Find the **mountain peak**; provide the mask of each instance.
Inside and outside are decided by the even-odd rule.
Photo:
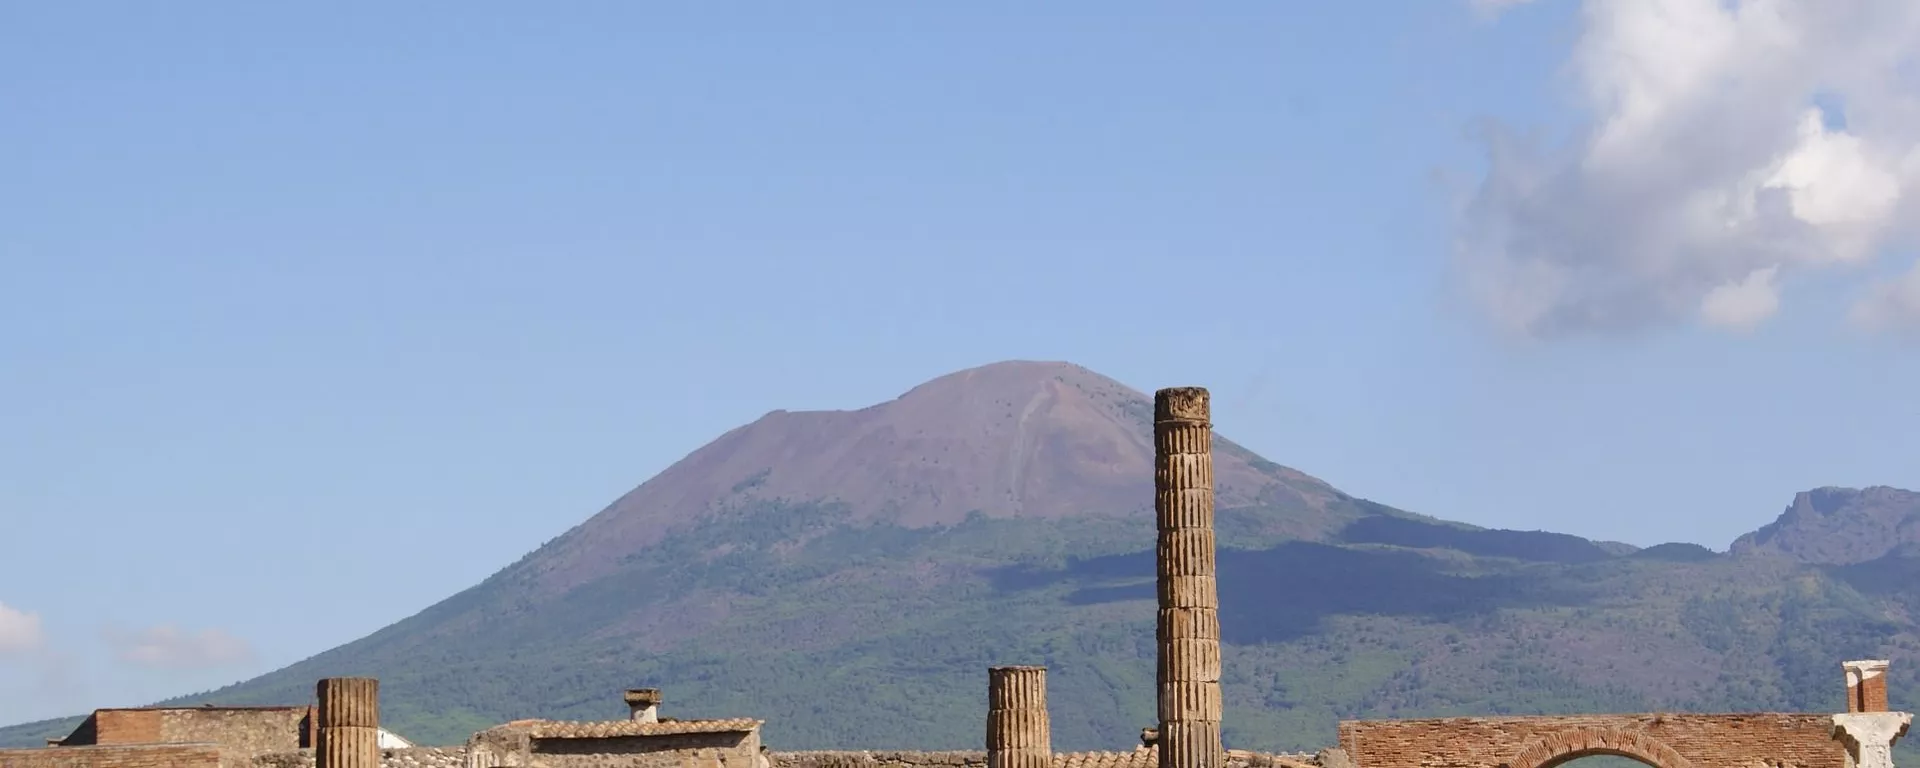
[[[1151,399],[1148,395],[1079,365],[1065,362],[1016,360],[992,363],[947,374],[917,385],[895,399],[851,411],[775,411],[719,437],[652,478],[555,543],[557,548],[540,556],[557,570],[577,571],[573,564],[615,561],[726,509],[758,499],[840,504],[850,524],[883,523],[913,528],[959,524],[974,513],[989,517],[1051,519],[1087,516],[1148,516],[1152,501]],[[1216,442],[1215,485],[1222,506],[1281,506],[1318,511],[1342,496],[1325,483],[1263,460],[1223,439]]]
[[[1850,488],[1827,486],[1800,492],[1775,521],[1736,540],[1729,549],[1732,554],[1780,553],[1808,563],[1842,565],[1874,560],[1905,546],[1920,544],[1920,493],[1884,486]]]

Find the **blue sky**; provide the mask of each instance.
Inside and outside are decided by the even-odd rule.
[[[1613,15],[1570,0],[1525,3],[1497,17],[1462,0],[1358,3],[847,4],[828,14],[791,5],[345,3],[321,9],[253,4],[15,3],[0,12],[0,565],[0,723],[145,702],[246,678],[364,635],[482,579],[720,433],[773,409],[860,408],[945,372],[1003,359],[1070,359],[1142,389],[1193,383],[1213,388],[1221,432],[1353,493],[1428,514],[1491,526],[1550,529],[1644,545],[1680,539],[1718,547],[1775,516],[1796,491],[1823,485],[1920,485],[1911,453],[1920,367],[1906,333],[1920,306],[1898,276],[1912,260],[1884,184],[1818,182],[1853,146],[1890,169],[1915,135],[1895,80],[1869,77],[1894,32],[1822,28],[1855,69],[1770,74],[1777,89],[1718,100],[1713,85],[1761,55],[1765,29],[1729,15],[1678,39],[1729,40],[1692,80],[1647,84],[1581,55],[1642,33],[1626,14],[1719,0],[1630,0]],[[1800,184],[1780,225],[1709,239],[1661,217],[1765,162]],[[1792,118],[1818,94],[1859,142],[1815,144]],[[1770,117],[1752,135],[1710,122],[1735,107]],[[1649,92],[1672,108],[1646,119]]]

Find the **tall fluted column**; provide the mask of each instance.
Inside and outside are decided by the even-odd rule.
[[[1052,761],[1050,745],[1050,722],[1046,701],[1046,668],[1037,666],[1007,666],[989,668],[989,703],[986,738],[988,768],[1050,768]]]
[[[319,681],[316,687],[317,700],[318,738],[316,745],[316,768],[380,768],[378,692],[378,680],[370,678],[327,678]]]
[[[1161,389],[1155,394],[1155,505],[1157,522],[1158,646],[1157,682],[1160,725],[1157,743],[1159,768],[1224,768],[1225,756],[1221,735],[1222,709],[1220,640],[1213,523],[1214,510],[1209,392],[1202,387]]]

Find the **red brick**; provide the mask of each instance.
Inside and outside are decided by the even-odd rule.
[[[1801,768],[1846,768],[1845,746],[1831,737],[1831,716],[1811,714],[1738,714],[1734,715],[1642,714],[1551,717],[1459,718],[1420,720],[1343,721],[1339,729],[1341,745],[1359,768],[1547,768],[1587,754],[1617,754],[1664,768],[1705,768],[1783,763]]]
[[[221,768],[221,753],[218,747],[210,745],[140,745],[126,746],[59,747],[19,750],[0,750],[0,768]]]

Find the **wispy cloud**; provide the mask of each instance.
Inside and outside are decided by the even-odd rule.
[[[1730,331],[1754,328],[1776,312],[1797,278],[1817,269],[1867,265],[1882,257],[1890,243],[1912,233],[1920,173],[1920,4],[1909,0],[1582,0],[1581,35],[1570,62],[1591,121],[1566,146],[1543,147],[1496,128],[1489,137],[1490,172],[1466,208],[1457,252],[1470,289],[1481,307],[1505,330],[1532,337],[1639,330],[1693,321]],[[1920,328],[1920,272],[1863,290],[1850,317],[1864,328]],[[1521,0],[1468,0],[1480,11],[1496,11]]]
[[[120,661],[146,667],[172,669],[197,669],[223,666],[251,661],[255,653],[246,641],[222,630],[211,628],[188,632],[169,623],[138,630],[128,630],[110,627],[103,631],[103,637]]]
[[[0,656],[21,655],[39,651],[45,644],[44,631],[40,617],[36,614],[28,612],[0,603]]]

